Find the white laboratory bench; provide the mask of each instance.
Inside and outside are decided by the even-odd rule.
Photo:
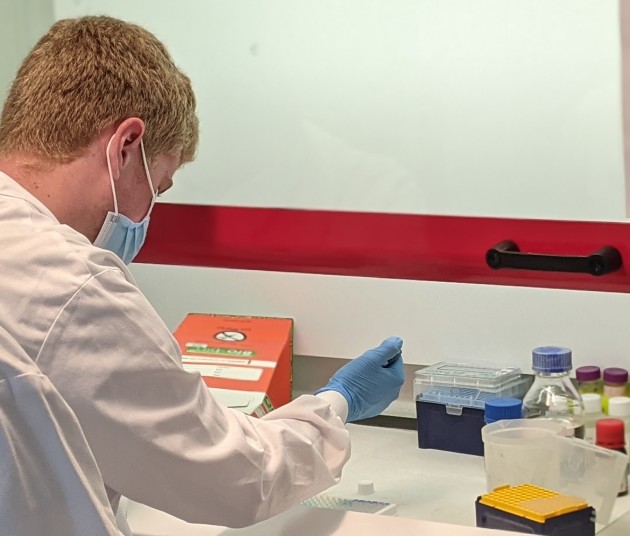
[[[320,536],[368,536],[387,533],[396,534],[448,535],[475,536],[485,534],[498,535],[504,531],[475,529],[475,499],[486,491],[483,458],[440,451],[419,449],[417,445],[417,433],[413,431],[349,424],[348,428],[352,438],[352,455],[344,470],[341,481],[325,493],[338,497],[385,501],[397,505],[396,516],[366,514],[296,507],[283,514],[249,528],[237,529],[189,524],[164,513],[130,501],[127,506],[127,520],[135,536]],[[599,536],[627,536],[630,532],[630,496],[617,499],[611,521],[606,527],[599,527]],[[374,484],[374,494],[358,495],[356,486],[360,480],[371,480]]]

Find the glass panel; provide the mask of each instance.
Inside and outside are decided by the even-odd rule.
[[[622,125],[620,34],[618,0],[327,0],[260,0],[165,1],[146,2],[55,0],[57,17],[104,12],[144,25],[165,41],[176,61],[193,79],[198,98],[203,137],[197,162],[184,168],[167,202],[324,209],[589,220],[624,220],[626,212]]]

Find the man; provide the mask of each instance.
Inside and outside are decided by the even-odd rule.
[[[88,17],[57,22],[26,57],[8,94],[0,122],[0,323],[51,381],[76,414],[103,477],[114,510],[121,494],[192,522],[232,526],[249,525],[281,511],[337,482],[349,454],[349,438],[342,422],[377,415],[398,396],[403,379],[400,338],[392,338],[342,367],[315,396],[304,396],[258,420],[219,406],[197,375],[182,371],[179,346],[137,287],[126,266],[142,246],[156,196],[169,189],[176,169],[194,158],[198,137],[195,99],[189,79],[176,68],[163,45],[143,28],[106,17]]]

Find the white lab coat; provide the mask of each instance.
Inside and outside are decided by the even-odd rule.
[[[173,336],[137,287],[129,270],[113,253],[92,246],[84,236],[57,221],[50,211],[8,176],[0,173],[0,322],[60,392],[76,414],[105,481],[110,501],[116,511],[120,494],[191,522],[241,527],[276,514],[336,483],[350,452],[348,434],[339,416],[323,398],[308,395],[299,398],[261,419],[253,419],[217,404],[197,374],[182,370],[180,350]],[[211,303],[212,289],[205,289]]]
[[[7,536],[47,535],[52,536],[120,536],[111,506],[108,501],[103,481],[76,417],[49,380],[6,332],[0,327],[0,535]]]

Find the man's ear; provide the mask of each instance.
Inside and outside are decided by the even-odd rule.
[[[114,179],[118,179],[121,173],[132,161],[131,156],[137,153],[140,149],[140,142],[144,133],[145,127],[144,122],[136,116],[125,120],[119,125],[114,134],[110,156],[112,164],[112,171]]]

